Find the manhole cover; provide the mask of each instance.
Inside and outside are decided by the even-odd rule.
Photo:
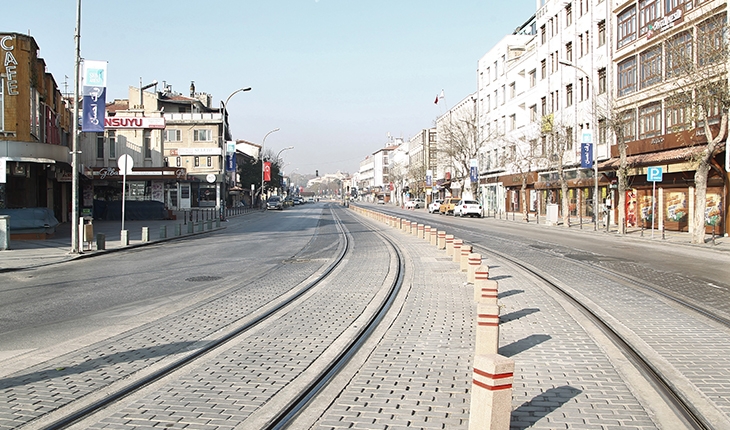
[[[187,278],[186,281],[193,282],[202,282],[213,281],[221,279],[223,277],[217,276],[197,276],[195,277]]]

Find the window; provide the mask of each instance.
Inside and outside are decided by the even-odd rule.
[[[584,83],[584,78],[578,78],[579,96],[579,101],[581,101],[585,100]]]
[[[665,117],[667,132],[670,133],[674,133],[689,129],[691,124],[689,109],[691,105],[691,101],[689,97],[685,95],[679,95],[669,98],[665,102]]]
[[[636,91],[636,57],[632,56],[618,64],[617,69],[617,88],[619,96],[627,95]]]
[[[494,61],[493,66],[493,81],[496,81],[498,78],[498,62],[496,61]]]
[[[626,45],[636,39],[636,6],[632,6],[617,15],[617,47],[620,48]]]
[[[30,133],[34,136],[40,138],[40,105],[39,94],[35,88],[31,87],[30,90]]]
[[[510,99],[513,99],[516,95],[516,84],[517,83],[513,82],[509,85],[509,89]]]
[[[546,77],[546,61],[544,58],[541,62],[541,79],[545,79]]]
[[[690,31],[685,31],[672,37],[665,43],[666,67],[666,78],[675,77],[683,73],[687,73],[691,69],[693,61],[692,50],[692,35]]]
[[[658,136],[662,134],[662,120],[661,122],[662,114],[661,103],[657,102],[646,105],[639,108],[639,138],[642,139],[654,137]]]
[[[100,133],[96,133],[96,158],[99,159],[103,159],[104,157],[104,147],[105,141],[103,132],[98,132]]]
[[[212,165],[212,158],[211,156],[207,156],[206,162],[206,166],[209,167],[213,166]]]
[[[542,97],[541,100],[541,114],[544,116],[548,114],[547,109],[547,101],[546,97]]]
[[[117,158],[116,153],[116,130],[108,130],[107,132],[107,136],[109,143],[109,158],[111,159],[115,159]]]
[[[598,43],[599,48],[600,47],[605,45],[606,41],[605,20],[601,20],[597,25]]]
[[[533,122],[537,121],[538,117],[537,109],[537,105],[533,105],[529,107],[530,113],[530,121]]]
[[[607,142],[607,123],[606,119],[599,119],[598,122],[598,144],[601,145],[605,145]]]
[[[568,84],[567,86],[566,84],[566,106],[568,107],[573,105],[573,86],[572,84]]]
[[[143,145],[144,155],[145,159],[151,159],[152,157],[151,137],[151,133],[150,130],[144,130],[143,133]]]
[[[581,35],[578,35],[578,48],[579,46],[578,58],[582,58],[585,54],[584,45],[584,38],[583,34],[579,34]]]
[[[631,109],[630,110],[624,111],[621,116],[621,120],[620,129],[623,136],[623,142],[628,142],[636,140],[636,114],[635,110]]]
[[[573,61],[573,47],[572,42],[568,42],[565,46],[566,50],[566,61],[572,63]]]
[[[488,113],[491,109],[491,96],[489,95],[487,95],[485,101],[484,106],[485,104],[486,110]]]
[[[200,165],[200,160],[199,156],[195,156],[194,159],[194,167],[199,167]]]
[[[211,141],[212,139],[211,134],[211,130],[207,129],[196,129],[194,130],[193,131],[193,140],[196,141]]]
[[[602,68],[598,69],[598,94],[602,94],[606,93],[607,87],[606,89],[607,84],[606,77],[606,68]]]
[[[181,130],[177,129],[169,129],[165,130],[165,141],[172,142],[178,142],[182,141]]]
[[[516,114],[513,114],[509,116],[509,130],[512,131],[516,129]]]
[[[657,83],[661,82],[662,78],[662,50],[660,44],[640,54],[640,88],[643,89]]]
[[[723,39],[723,35],[725,32],[724,15],[717,15],[697,25],[697,37],[698,63],[702,66],[719,62],[724,58],[727,58],[727,53]]]
[[[572,25],[572,4],[568,4],[565,8],[566,23],[566,27]]]
[[[496,90],[494,90],[493,97],[494,105],[492,106],[496,109],[498,106],[498,91]]]
[[[649,25],[659,18],[659,10],[660,4],[659,0],[639,0],[639,35],[641,36],[647,33],[649,29]]]
[[[685,11],[691,10],[693,5],[693,0],[665,0],[665,14],[668,15],[675,10],[679,8],[683,5],[685,6]]]
[[[695,96],[697,99],[694,105],[700,105],[705,114],[709,119],[709,124],[717,124],[720,122],[721,112],[721,105],[722,105],[727,93],[727,84],[724,82],[715,82],[695,90]],[[700,120],[696,126],[700,128],[704,127],[704,121]]]
[[[546,42],[546,26],[544,25],[543,24],[540,28],[540,36],[541,44],[545,44]]]
[[[501,100],[501,104],[504,105],[506,100],[506,86],[504,85],[502,85],[501,90],[502,95]]]
[[[181,162],[181,158],[182,157],[178,156],[176,158],[176,167],[181,167],[182,163]]]
[[[534,69],[529,72],[529,82],[530,88],[534,87],[536,84],[536,70]]]

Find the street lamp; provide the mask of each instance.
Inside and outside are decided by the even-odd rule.
[[[227,106],[230,99],[237,93],[242,92],[250,91],[252,87],[248,87],[244,88],[241,88],[234,91],[230,94],[222,104],[222,153],[227,154],[226,141],[227,135],[226,131],[227,119]],[[224,212],[224,205],[221,205],[221,192],[225,197],[225,190],[221,190],[223,183],[222,179],[217,189],[218,194],[216,204],[217,211],[219,214],[219,218],[223,220],[225,219]],[[221,179],[225,177],[225,154],[221,164]],[[235,151],[231,156],[235,158]],[[231,175],[235,175],[234,171]]]
[[[261,154],[260,152],[262,166],[261,167],[261,188],[260,195],[262,203],[263,203],[264,184],[264,150],[266,138],[271,134],[280,130],[279,128],[276,128],[266,133],[262,141],[261,150]],[[253,195],[252,198],[253,200]]]
[[[597,155],[598,157],[597,142],[592,138],[593,152],[594,186],[593,210],[594,222],[594,231],[598,231],[598,180],[599,182],[598,173],[598,164]],[[597,131],[596,110],[596,100],[595,96],[596,94],[593,87],[593,81],[590,74],[578,66],[564,60],[558,60],[559,64],[576,69],[585,75],[589,82],[591,94],[591,124],[593,129]]]

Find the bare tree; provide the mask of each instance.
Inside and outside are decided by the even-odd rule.
[[[693,149],[688,152],[688,158],[695,168],[694,181],[695,189],[694,216],[690,221],[692,236],[691,241],[696,244],[705,243],[707,182],[714,158],[727,144],[728,113],[730,106],[730,92],[727,85],[728,63],[730,59],[726,38],[725,12],[704,20],[696,26],[696,37],[692,36],[692,30],[677,33],[664,42],[666,61],[666,75],[672,86],[670,97],[686,103],[675,108],[676,114],[688,124],[693,123],[698,130],[684,143]]]
[[[483,129],[479,127],[476,110],[464,109],[460,113],[449,118],[443,122],[438,134],[442,142],[438,149],[445,158],[454,164],[454,177],[465,178],[469,176],[471,159],[479,159],[480,151],[487,143],[496,139],[499,130]],[[473,195],[477,195],[478,181],[470,183]],[[422,176],[425,177],[425,169]]]
[[[391,162],[389,169],[389,179],[394,185],[396,196],[396,202],[401,205],[403,204],[402,198],[404,182],[408,175],[407,168],[403,163],[397,162]]]
[[[529,223],[529,200],[527,194],[527,183],[530,176],[534,171],[545,164],[545,158],[541,149],[542,139],[526,136],[516,139],[513,137],[504,139],[507,144],[502,151],[502,155],[501,164],[509,168],[510,171],[515,172],[521,183],[521,188],[520,192],[522,204],[523,219]]]

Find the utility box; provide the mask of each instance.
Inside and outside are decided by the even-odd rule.
[[[556,225],[558,222],[558,205],[553,203],[554,204],[547,204],[546,207],[546,223],[549,225]]]
[[[0,215],[0,250],[6,250],[10,249],[10,233],[9,228],[10,220],[10,216],[6,215]]]

